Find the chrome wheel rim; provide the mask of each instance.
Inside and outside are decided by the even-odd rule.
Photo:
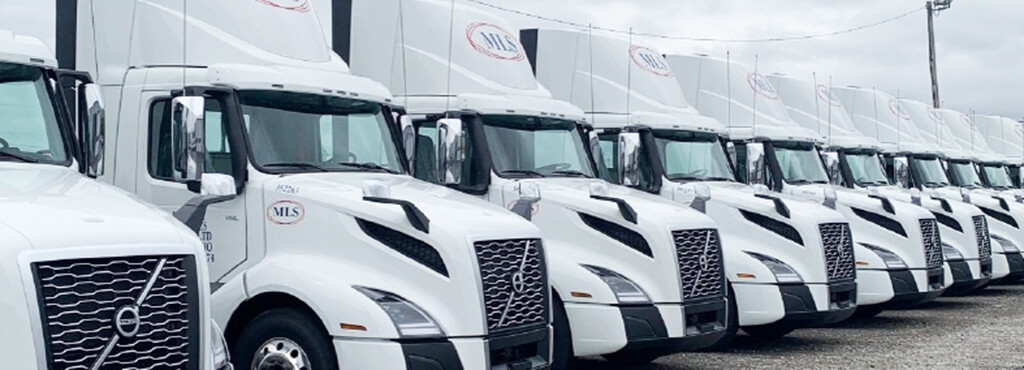
[[[308,357],[304,350],[295,342],[290,339],[284,338],[274,338],[267,341],[259,347],[254,357],[251,368],[255,370],[310,370]]]

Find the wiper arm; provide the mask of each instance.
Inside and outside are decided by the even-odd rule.
[[[812,182],[806,179],[796,179],[792,180],[787,180],[788,183],[795,185],[804,185],[811,184]]]
[[[536,171],[530,170],[512,169],[514,170],[505,170],[497,172],[500,176],[521,177],[535,177],[542,178],[546,176]]]
[[[379,171],[396,174],[399,172],[392,169],[384,167],[380,165],[373,163],[367,163],[345,162],[340,162],[339,165],[353,167],[361,169]]]
[[[0,158],[9,158],[18,160],[23,162],[32,163],[38,163],[40,160],[33,158],[26,155],[16,153],[8,151],[4,151],[0,150]]]
[[[708,177],[703,179],[706,181],[724,181],[733,182],[736,180],[735,179],[727,177]]]
[[[552,171],[551,174],[567,175],[565,176],[580,177],[590,178],[593,177],[583,172],[572,170],[558,170],[556,171]]]
[[[299,162],[279,162],[275,163],[270,163],[261,165],[264,167],[287,167],[307,169],[315,170],[321,172],[329,172],[329,170],[316,164]]]

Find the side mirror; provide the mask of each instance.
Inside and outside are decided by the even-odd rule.
[[[535,211],[535,204],[541,200],[541,194],[539,186],[535,183],[531,182],[525,182],[521,181],[516,183],[514,190],[518,194],[518,199],[512,204],[511,211],[523,217],[528,220],[532,220],[532,216]]]
[[[459,119],[446,118],[438,121],[437,124],[438,146],[437,150],[438,172],[438,182],[445,185],[455,185],[461,183],[463,163],[466,157],[466,146],[463,127],[463,122]]]
[[[401,115],[397,120],[400,126],[403,148],[406,155],[406,160],[410,168],[413,168],[414,159],[415,157],[415,148],[417,136],[416,131],[411,118],[407,115]]]
[[[897,186],[904,188],[910,187],[910,172],[908,159],[905,157],[897,157],[893,159],[893,172],[894,180]]]
[[[831,151],[822,152],[822,158],[825,165],[828,176],[832,185],[842,185],[841,180],[842,174],[840,168],[839,153]]]
[[[83,85],[80,89],[79,117],[80,137],[83,159],[87,176],[94,178],[104,175],[105,133],[105,107],[99,85],[89,83]]]
[[[201,195],[218,197],[225,196],[233,196],[237,195],[235,179],[232,176],[224,174],[214,173],[205,173],[201,175]]]
[[[205,147],[204,138],[205,132],[204,121],[205,99],[201,97],[177,97],[172,100],[172,126],[171,130],[172,148],[172,157],[174,162],[173,174],[176,181],[199,181],[204,172],[205,156]]]
[[[766,185],[766,155],[764,145],[763,143],[746,143],[746,159],[747,183],[751,185]]]
[[[594,160],[599,166],[603,166],[602,164],[603,158],[600,146],[600,139],[597,132],[593,130],[588,132],[588,144],[591,155]]]
[[[623,186],[635,186],[639,185],[640,179],[640,134],[636,132],[623,132],[618,135],[617,150],[618,148],[618,176]]]

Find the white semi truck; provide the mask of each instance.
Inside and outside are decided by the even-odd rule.
[[[86,74],[59,69],[53,54],[40,40],[0,30],[0,209],[0,292],[0,331],[5,337],[0,353],[6,369],[102,369],[135,367],[226,370],[229,366],[219,330],[212,324],[205,256],[200,242],[194,233],[165,212],[141,202],[122,191],[91,179],[104,174],[104,105],[98,88]]]
[[[1024,202],[1024,196],[1017,196],[1022,192],[1020,179],[1021,169],[1024,164],[1024,124],[1009,118],[989,115],[977,115],[974,119],[975,124],[982,134],[988,145],[996,152],[1003,155],[1008,163],[1005,167],[1008,179],[1003,179],[997,166],[984,166],[983,169],[989,185],[994,188],[1012,194],[1017,202]]]
[[[866,189],[877,189],[878,193],[895,200],[917,204],[931,211],[939,223],[940,233],[944,256],[950,271],[945,277],[947,295],[968,293],[988,283],[992,273],[989,231],[983,213],[976,207],[960,200],[938,196],[932,189],[947,181],[944,173],[935,167],[940,152],[937,146],[924,140],[897,99],[888,93],[870,88],[842,87],[830,89],[832,93],[849,113],[856,129],[862,134],[879,141],[882,147],[878,153],[840,153],[846,163],[861,163],[865,168],[875,172],[871,175],[879,182],[879,186],[855,186]],[[870,165],[876,159],[882,162],[884,175],[891,185],[881,185],[877,169]]]
[[[620,365],[648,362],[667,353],[704,347],[724,336],[725,299],[720,236],[714,221],[698,212],[599,179],[582,127],[583,113],[570,103],[555,100],[533,77],[525,49],[504,19],[475,7],[443,0],[415,0],[393,1],[366,0],[354,2],[351,9],[335,9],[332,29],[351,32],[329,32],[340,55],[350,55],[353,72],[384,82],[397,94],[396,102],[405,107],[411,125],[403,129],[415,142],[414,175],[508,208],[525,208],[524,215],[540,228],[547,246],[553,291],[554,335],[553,369],[565,369],[575,357],[600,355]],[[519,202],[530,189],[539,189],[544,197],[532,205]]]
[[[213,285],[213,314],[224,327],[236,368],[283,369],[532,369],[546,366],[550,355],[549,293],[545,252],[537,228],[513,213],[461,193],[411,178],[396,126],[391,95],[381,84],[350,74],[346,64],[326,45],[312,5],[306,0],[243,0],[170,2],[137,0],[129,1],[88,1],[79,3],[76,52],[79,65],[91,69],[111,99],[107,151],[111,171],[103,179],[164,208],[180,207],[202,187],[220,195],[196,206],[209,206],[200,223]]]
[[[864,176],[860,166],[843,166],[841,152],[876,152],[881,147],[878,141],[860,134],[853,125],[849,115],[827,85],[817,84],[812,80],[775,74],[767,76],[793,122],[818,134],[820,145],[817,151],[823,160],[806,162],[810,166],[815,165],[826,173],[833,185],[816,185],[837,187],[838,196],[837,208],[850,220],[856,242],[868,249],[858,252],[874,252],[868,255],[858,254],[858,269],[859,305],[867,315],[885,308],[908,307],[932,300],[945,292],[944,264],[938,223],[934,215],[925,208],[909,203],[894,201],[870,189],[875,186],[888,186],[888,181],[881,179],[870,179]],[[854,188],[855,181],[867,189],[861,191]],[[856,174],[849,170],[859,170]]]
[[[727,327],[730,333],[716,347],[724,347],[739,328],[762,340],[776,338],[797,328],[831,323],[849,317],[855,307],[854,269],[851,245],[841,242],[842,236],[834,238],[834,245],[823,246],[818,225],[837,225],[835,232],[846,233],[844,217],[829,209],[804,201],[785,200],[751,188],[738,182],[721,141],[728,130],[715,119],[702,116],[689,106],[666,61],[655,48],[625,39],[573,31],[535,29],[522,31],[539,80],[552,91],[553,95],[584,107],[594,129],[594,144],[601,146],[598,163],[605,178],[703,211],[720,225],[730,306]],[[837,248],[849,253],[845,260]]]
[[[1017,202],[1013,195],[1005,195],[996,190],[988,189],[980,170],[981,163],[1002,166],[1003,157],[993,152],[985,143],[981,134],[975,132],[970,116],[948,109],[934,109],[923,102],[903,100],[902,105],[924,138],[940,147],[944,156],[940,161],[950,181],[950,187],[941,187],[935,190],[947,197],[958,198],[976,206],[985,214],[992,241],[992,280],[1019,280],[1024,274],[1024,259],[1020,249],[1024,244],[1024,231],[1019,228],[1024,222],[1024,205]]]

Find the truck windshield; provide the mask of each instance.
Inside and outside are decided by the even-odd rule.
[[[716,134],[673,130],[654,130],[655,142],[664,167],[665,174],[668,179],[674,181],[735,181],[735,177],[730,166],[725,152]]]
[[[972,162],[953,161],[949,161],[948,164],[952,176],[958,186],[972,188],[982,187],[983,184]]]
[[[926,156],[922,157],[911,157],[910,162],[912,170],[918,175],[923,186],[932,188],[935,187],[950,186],[949,181],[938,158],[933,156]]]
[[[816,183],[826,184],[829,183],[829,178],[816,148],[813,143],[805,142],[773,142],[774,154],[780,168],[783,178],[787,183],[796,185]]]
[[[988,185],[993,188],[1002,190],[1013,188],[1013,183],[1005,166],[998,164],[986,164],[981,166],[982,171],[984,171],[985,176],[988,181]]]
[[[371,102],[312,94],[272,91],[241,91],[239,95],[243,116],[256,166],[272,173],[347,171],[367,171],[397,173],[403,172],[397,148],[381,105]]]
[[[57,117],[54,101],[48,87],[48,79],[40,68],[14,64],[0,63],[0,161],[15,161],[35,163],[67,164],[69,160],[67,148]]]
[[[875,152],[843,152],[842,155],[848,170],[851,175],[853,182],[858,186],[887,185],[889,184],[880,160]]]
[[[484,132],[495,172],[501,177],[546,177],[550,176],[569,177],[594,177],[593,169],[580,133],[575,121],[523,116],[501,115],[484,115],[482,119]]]

